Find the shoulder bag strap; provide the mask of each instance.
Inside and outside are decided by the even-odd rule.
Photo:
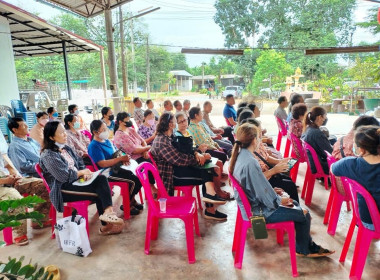
[[[259,160],[262,160],[270,169],[274,167],[262,157],[259,153],[255,152],[253,153],[261,159]]]
[[[344,137],[341,137],[340,142],[340,152],[343,159],[345,156],[343,148],[343,141]]]

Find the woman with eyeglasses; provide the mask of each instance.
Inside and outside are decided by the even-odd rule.
[[[92,136],[92,140],[88,148],[88,154],[100,169],[106,169],[111,168],[108,179],[110,182],[127,181],[129,185],[130,195],[130,208],[129,210],[131,215],[138,215],[143,208],[143,205],[137,203],[134,196],[138,193],[142,186],[140,180],[131,171],[121,168],[122,164],[129,165],[130,158],[129,154],[117,156],[115,154],[117,150],[113,143],[109,139],[109,130],[104,122],[100,120],[93,120],[90,126]],[[124,206],[121,205],[120,209],[125,211]]]

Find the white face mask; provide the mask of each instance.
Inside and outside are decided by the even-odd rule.
[[[61,143],[55,142],[55,145],[58,146],[59,149],[61,149],[66,145]]]
[[[153,124],[154,126],[155,120],[156,119],[151,119],[147,121],[148,124],[152,126]]]
[[[47,119],[43,119],[39,121],[40,125],[42,125],[44,127],[47,123],[49,120]]]
[[[73,114],[75,115],[79,115],[79,110],[75,110]]]
[[[109,130],[105,130],[107,131],[103,131],[103,132],[99,134],[99,138],[101,138],[103,140],[107,140],[109,137]]]

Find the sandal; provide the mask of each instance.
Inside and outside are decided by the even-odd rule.
[[[311,258],[316,258],[328,256],[334,253],[335,253],[335,251],[331,251],[327,249],[322,248],[324,247],[319,246],[319,248],[318,252],[306,254],[296,253],[297,256],[299,256]]]
[[[99,216],[99,219],[104,222],[114,224],[124,224],[124,221],[116,216],[116,213],[112,212],[110,213],[103,213],[103,214]]]
[[[60,272],[57,266],[53,265],[49,265],[45,267],[45,272],[46,272],[50,273],[48,275],[48,279],[51,276],[53,276],[52,280],[59,280],[61,279]]]
[[[106,226],[102,226],[99,230],[99,234],[104,236],[106,235],[110,235],[117,234],[121,233],[124,225],[118,224],[107,224]]]
[[[27,235],[24,235],[14,238],[14,243],[18,246],[23,246],[28,244],[29,242]]]

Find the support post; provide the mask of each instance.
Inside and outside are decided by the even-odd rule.
[[[122,71],[123,92],[123,97],[128,97],[128,73],[126,69],[127,69],[127,58],[125,53],[126,51],[124,45],[124,25],[122,8],[123,7],[119,6],[119,11],[120,31],[120,51]]]
[[[146,77],[146,82],[147,98],[150,99],[150,63],[149,46],[149,38],[147,35],[146,42],[146,62],[147,66]]]
[[[68,69],[68,64],[66,48],[66,41],[62,41],[63,52],[64,66],[65,70],[65,74],[67,86],[68,99],[71,100],[72,100],[71,88],[70,83],[70,79]]]

